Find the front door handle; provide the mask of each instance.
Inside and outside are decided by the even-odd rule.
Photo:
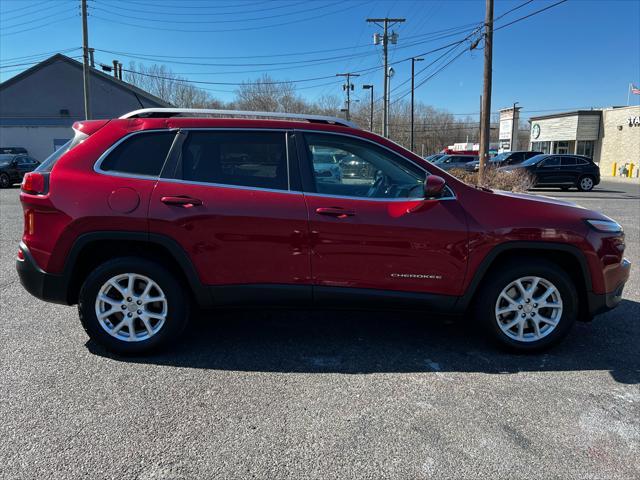
[[[188,208],[196,206],[200,206],[203,204],[202,200],[196,198],[185,196],[164,196],[161,198],[161,202],[170,205],[183,207]]]
[[[347,210],[337,207],[320,207],[316,209],[316,213],[322,215],[332,216],[337,218],[342,219],[355,215],[355,212],[351,210]]]

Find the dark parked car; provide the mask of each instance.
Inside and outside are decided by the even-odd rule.
[[[0,188],[6,188],[16,183],[20,183],[25,174],[34,170],[39,166],[39,162],[29,156],[23,155],[0,154]]]
[[[437,153],[425,157],[424,159],[427,161],[432,162],[434,162],[446,155],[443,153]]]
[[[528,151],[516,151],[514,152],[503,152],[491,158],[487,164],[490,167],[501,167],[515,165],[519,164],[528,159],[534,156],[542,154],[542,152]],[[478,171],[479,167],[479,161],[471,162],[466,165],[466,170],[471,171]]]
[[[572,187],[576,187],[581,191],[591,191],[595,185],[600,184],[600,171],[598,166],[589,158],[585,156],[573,155],[539,154],[517,165],[500,168],[501,171],[514,171],[520,169],[524,169],[533,177],[535,186],[561,187],[565,191]]]
[[[465,169],[467,164],[478,161],[478,156],[472,155],[445,155],[433,162],[433,164],[444,170]]]
[[[25,148],[21,147],[0,147],[0,154],[11,154],[15,155],[20,154],[26,155],[29,153],[28,152]]]

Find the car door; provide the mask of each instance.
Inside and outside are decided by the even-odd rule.
[[[448,189],[444,197],[437,200],[422,200],[426,171],[409,160],[382,146],[364,139],[348,135],[305,132],[299,143],[299,152],[311,233],[311,258],[315,297],[319,299],[350,289],[347,294],[354,294],[354,289],[365,289],[459,295],[466,266],[467,231],[465,214],[456,199],[454,192]],[[314,152],[332,150],[338,155],[351,155],[371,173],[355,180],[343,175],[340,185],[323,183],[314,178]]]
[[[577,180],[579,176],[579,173],[577,165],[576,158],[572,156],[561,156],[561,183],[572,184],[572,185],[577,184]]]
[[[562,183],[561,178],[562,178],[560,157],[555,155],[548,157],[538,164],[535,170],[535,174],[538,185]]]
[[[284,295],[311,297],[307,212],[303,194],[292,183],[294,179],[289,168],[287,132],[283,130],[193,129],[181,131],[172,150],[171,160],[167,165],[152,194],[149,211],[150,234],[162,234],[176,240],[189,255],[203,284],[213,286],[229,286],[237,290],[214,290],[214,302],[223,303],[226,297],[258,288],[265,292],[279,284]]]

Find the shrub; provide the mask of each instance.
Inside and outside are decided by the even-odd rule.
[[[518,169],[509,172],[501,171],[495,168],[485,168],[483,181],[481,186],[478,181],[478,172],[471,172],[461,169],[453,169],[448,172],[460,180],[470,185],[477,185],[492,189],[516,192],[525,192],[534,186],[531,176],[525,171]]]

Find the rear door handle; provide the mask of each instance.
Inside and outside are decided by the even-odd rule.
[[[355,211],[350,210],[346,210],[338,207],[320,207],[316,209],[316,214],[331,216],[342,219],[355,215]]]
[[[170,205],[178,206],[186,208],[197,206],[200,206],[204,203],[199,199],[194,198],[186,196],[164,196],[161,198],[161,202]]]

